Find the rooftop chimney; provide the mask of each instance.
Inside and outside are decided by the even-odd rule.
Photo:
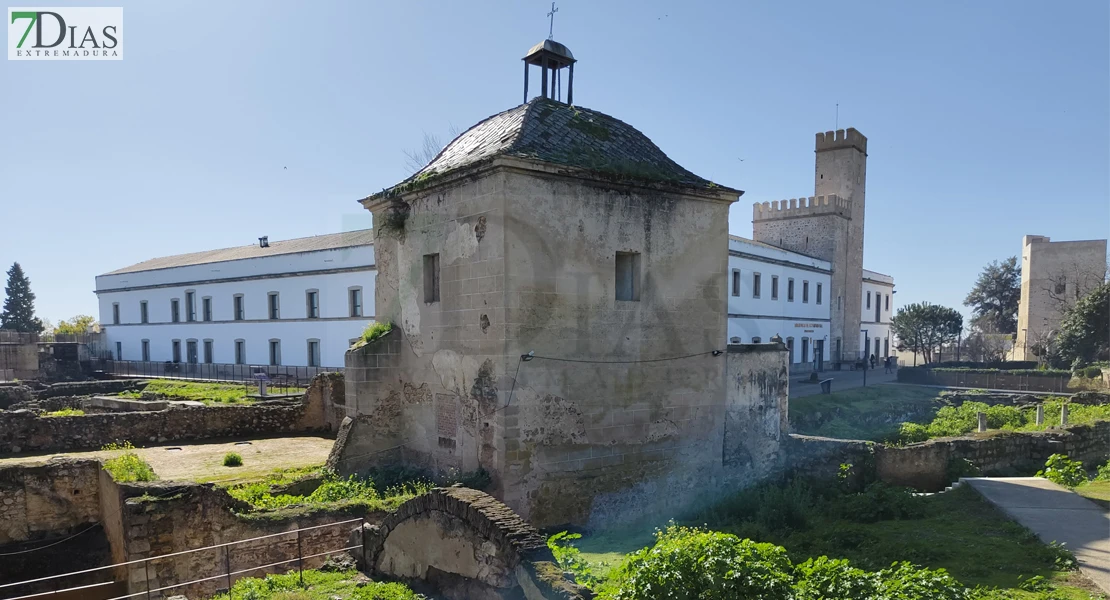
[[[265,248],[269,247],[268,238],[268,236],[263,236],[259,238],[258,237],[259,243],[260,248]]]

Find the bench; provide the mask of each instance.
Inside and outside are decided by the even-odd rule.
[[[820,381],[821,391],[822,394],[831,394],[831,385],[833,381],[833,378],[831,378]]]

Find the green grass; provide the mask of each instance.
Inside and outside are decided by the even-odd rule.
[[[208,382],[200,382],[169,380],[151,380],[142,392],[122,392],[116,395],[122,398],[148,398],[152,397],[165,398],[173,400],[182,400],[201,401],[207,404],[222,403],[230,404],[251,402],[247,396],[248,387],[243,384]]]
[[[1025,432],[1040,431],[1061,425],[1061,408],[1066,402],[1069,408],[1068,426],[1081,425],[1110,420],[1110,405],[1089,405],[1068,403],[1062,398],[1049,398],[1043,402],[1044,412],[1044,423],[1036,425],[1036,407],[1022,409],[1007,405],[989,405],[978,402],[966,402],[958,406],[947,406],[940,409],[932,421],[926,424],[902,424],[899,442],[910,443],[932,438],[964,435],[978,430],[978,412],[986,413],[989,430]]]
[[[110,444],[103,447],[104,451],[117,451],[121,453],[102,462],[102,468],[110,474],[115,481],[123,483],[128,482],[142,482],[155,481],[157,477],[152,466],[134,452],[134,448],[128,441],[121,444]]]
[[[211,600],[331,600],[336,597],[351,600],[415,600],[423,597],[400,583],[366,582],[357,571],[327,572],[316,570],[304,570],[303,575],[304,587],[300,585],[301,577],[294,571],[281,575],[270,575],[263,578],[245,578],[237,580],[228,592],[214,596]]]
[[[1110,508],[1110,481],[1091,481],[1075,488],[1074,491],[1079,494],[1098,503],[1107,508]]]
[[[270,479],[265,481],[234,485],[226,488],[230,495],[249,504],[257,511],[275,510],[292,506],[301,506],[309,508],[337,508],[357,506],[370,510],[393,511],[404,502],[428,491],[434,485],[423,480],[410,481],[385,487],[378,485],[370,478],[360,478],[352,476],[345,479],[330,473],[317,489],[308,495],[272,494],[270,486],[281,482]]]
[[[353,344],[350,348],[358,348],[376,340],[381,337],[389,333],[392,329],[393,324],[373,321],[367,324],[358,341]]]
[[[866,522],[835,516],[833,505],[824,505],[820,494],[788,485],[775,494],[754,494],[745,501],[726,501],[683,522],[783,546],[795,563],[824,555],[835,558],[848,558],[854,566],[875,571],[904,560],[932,569],[944,568],[967,587],[984,586],[1004,590],[999,597],[1033,600],[1050,597],[1017,589],[1027,579],[1041,575],[1060,598],[1087,599],[1087,592],[1078,586],[1075,573],[1056,569],[1062,554],[1040,543],[1034,534],[1004,516],[967,486],[942,495],[910,498],[902,517]],[[643,526],[590,534],[576,543],[597,574],[604,577],[628,553],[651,544],[651,529]],[[865,497],[859,507],[870,507],[876,502]],[[790,507],[804,506],[800,515]],[[755,516],[754,512],[766,511],[767,515]]]
[[[790,420],[794,433],[846,439],[881,440],[896,432],[902,416],[908,413],[917,413],[930,416],[944,404],[939,399],[939,390],[925,387],[890,384],[882,384],[874,386],[861,387],[830,394],[818,394],[790,400]],[[816,426],[811,425],[820,418],[822,422]]]
[[[79,416],[83,416],[86,414],[82,409],[66,408],[60,410],[47,412],[42,415],[44,417],[58,417]]]

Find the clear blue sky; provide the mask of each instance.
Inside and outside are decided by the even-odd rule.
[[[641,129],[676,161],[700,175],[747,192],[730,214],[731,232],[751,235],[751,203],[813,194],[813,133],[833,128],[836,102],[841,127],[854,126],[869,137],[866,267],[896,276],[898,305],[923,300],[958,307],[984,263],[1019,253],[1024,233],[1063,239],[1104,238],[1110,233],[1110,15],[1105,0],[930,2],[695,2],[562,0],[554,35],[576,53],[576,103],[617,116]],[[81,313],[95,314],[94,275],[153,257],[251,243],[260,235],[283,239],[369,226],[369,216],[355,201],[407,176],[403,149],[419,146],[424,131],[442,136],[521,102],[523,52],[547,36],[547,1],[405,2],[124,2],[125,59],[118,62],[0,62],[0,265],[19,261],[31,278],[39,315],[56,321]]]

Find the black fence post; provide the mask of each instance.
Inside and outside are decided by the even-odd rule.
[[[228,590],[229,596],[230,594],[232,585],[230,563],[230,544],[224,546],[225,552],[225,567],[227,582]]]
[[[149,560],[145,560],[144,562],[145,582],[146,596],[148,600],[150,600],[150,594],[151,590],[149,572]]]
[[[303,574],[303,563],[302,552],[301,533],[301,529],[298,527],[297,534],[298,567],[299,577],[300,584],[302,588],[304,587]]]

